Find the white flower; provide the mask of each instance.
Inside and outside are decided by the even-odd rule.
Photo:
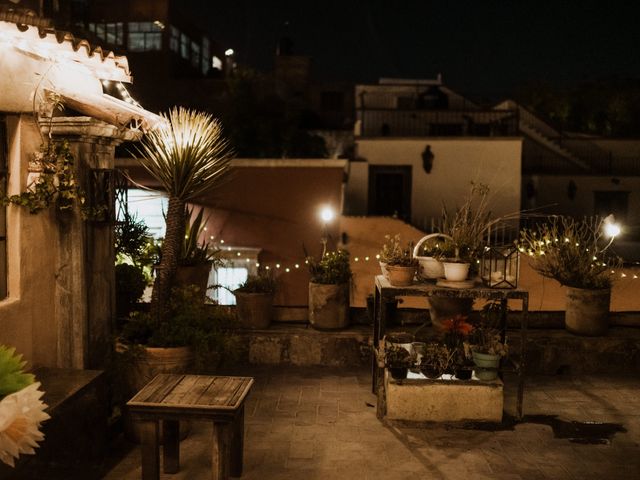
[[[40,423],[51,417],[43,410],[48,407],[40,399],[44,393],[38,389],[41,383],[36,382],[15,393],[8,395],[0,401],[0,461],[13,467],[15,459],[21,454],[35,454],[34,448],[38,447],[37,443],[43,440],[44,436],[40,431]]]

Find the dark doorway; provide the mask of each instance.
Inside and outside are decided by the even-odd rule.
[[[411,190],[412,166],[399,166],[373,165],[369,167],[368,214],[380,216],[393,216],[409,222],[411,218]]]

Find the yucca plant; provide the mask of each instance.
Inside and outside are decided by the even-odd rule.
[[[162,256],[154,284],[151,303],[151,314],[154,319],[164,321],[167,314],[167,305],[185,234],[185,209],[186,203],[218,187],[229,170],[232,153],[228,142],[223,135],[222,128],[218,120],[208,114],[179,107],[162,116],[165,121],[157,128],[146,134],[137,150],[142,164],[153,177],[160,182],[169,198],[166,220],[166,231],[162,249]]]

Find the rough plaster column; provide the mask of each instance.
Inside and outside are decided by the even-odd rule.
[[[110,344],[115,315],[115,289],[113,235],[113,224],[84,221],[78,208],[71,214],[60,213],[55,294],[55,316],[58,333],[58,367],[97,368],[103,367]],[[82,187],[86,190],[85,180],[90,169],[113,169],[115,146],[125,140],[135,140],[135,134],[128,130],[123,132],[112,126],[88,117],[69,117],[54,119],[53,134],[55,138],[67,138],[74,156],[77,175]]]

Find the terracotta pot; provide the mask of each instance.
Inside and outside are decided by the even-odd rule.
[[[132,355],[124,375],[126,384],[127,394],[129,398],[139,391],[151,380],[160,373],[186,373],[193,363],[194,355],[192,347],[175,347],[165,348],[145,347],[142,351]],[[124,416],[124,428],[126,437],[135,443],[140,443],[140,434],[138,426],[133,422],[125,407]],[[186,438],[190,429],[190,422],[180,422],[180,438]],[[116,351],[123,352],[127,347],[121,344],[116,344]]]
[[[445,278],[449,281],[457,282],[466,280],[469,272],[470,267],[470,263],[443,262],[444,270],[444,274]]]
[[[609,321],[610,289],[598,289],[596,290],[568,287],[566,297],[565,327],[570,332],[577,335],[588,336],[596,336],[603,335],[607,332]]]
[[[236,313],[239,324],[242,328],[257,329],[265,329],[269,327],[273,316],[273,301],[274,295],[269,293],[252,293],[237,291],[234,292],[236,299]]]
[[[309,321],[312,327],[321,330],[332,330],[346,328],[349,324],[349,283],[337,284],[320,284],[309,282]]]
[[[211,270],[211,262],[192,265],[179,265],[176,270],[176,274],[174,280],[174,284],[177,286],[183,286],[194,285],[198,286],[203,294],[203,296],[206,295],[206,291],[208,284],[209,275]]]
[[[387,268],[389,275],[388,279],[390,284],[393,286],[410,286],[413,282],[414,276],[416,271],[416,267],[414,266],[387,265],[386,269]]]

